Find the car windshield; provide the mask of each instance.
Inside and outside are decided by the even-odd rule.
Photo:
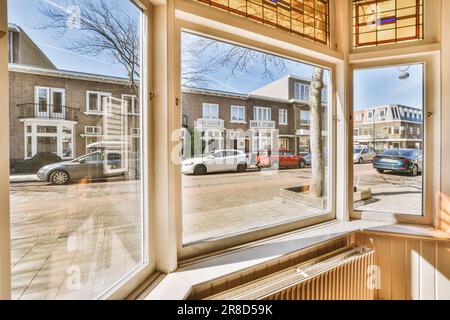
[[[362,153],[360,152],[364,149],[360,147],[355,147],[354,150],[355,155],[357,153]]]
[[[403,156],[407,157],[414,156],[414,155],[419,152],[416,150],[403,150],[395,149],[391,149],[389,150],[385,150],[383,153],[383,155],[394,156]]]

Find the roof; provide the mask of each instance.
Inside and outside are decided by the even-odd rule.
[[[28,74],[43,75],[62,78],[68,79],[72,79],[89,81],[93,81],[109,83],[125,85],[130,85],[129,79],[125,78],[108,76],[79,72],[55,69],[56,70],[50,69],[40,68],[36,67],[18,64],[9,64],[9,68],[8,68],[10,72],[26,73]]]

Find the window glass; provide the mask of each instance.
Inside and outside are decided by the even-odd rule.
[[[182,77],[182,109],[179,115],[187,114],[191,118],[183,129],[181,164],[183,244],[187,246],[203,241],[211,241],[272,227],[282,224],[293,223],[314,217],[323,216],[330,213],[331,196],[329,179],[331,175],[330,156],[330,113],[327,103],[323,101],[313,116],[310,111],[309,101],[300,106],[307,112],[310,127],[304,128],[298,119],[298,102],[295,98],[294,85],[301,78],[304,83],[303,95],[317,94],[322,101],[322,90],[310,91],[310,82],[315,81],[321,88],[329,84],[329,71],[285,58],[182,31],[181,73]],[[251,115],[247,122],[237,123],[225,118],[220,121],[202,121],[202,117],[211,117],[212,101],[224,106],[244,106],[250,110]],[[210,159],[210,151],[233,150],[242,152],[242,156]],[[287,122],[289,113],[295,116],[298,120],[279,128],[278,122]],[[253,59],[240,66],[237,58],[242,55],[249,55]],[[261,67],[265,61],[274,78],[267,78]],[[223,113],[234,121],[233,115],[237,115],[236,111]],[[309,151],[313,153],[312,162],[304,158]],[[281,89],[279,83],[286,83]],[[235,69],[236,63],[241,67]]]
[[[139,131],[131,136],[131,128],[141,128],[142,117],[129,115],[123,110],[122,93],[137,97],[132,107],[137,111],[142,107],[140,83],[145,82],[141,75],[141,48],[145,47],[141,40],[142,11],[131,0],[54,0],[50,1],[30,0],[8,0],[8,27],[17,40],[9,50],[16,65],[9,82],[10,153],[11,173],[16,182],[10,185],[11,248],[12,298],[17,300],[96,299],[122,281],[144,267],[144,209],[143,170],[144,158]],[[132,75],[126,70],[135,70]],[[108,109],[108,114],[99,113]]]
[[[244,0],[195,0],[213,7],[251,20],[272,27],[324,44],[328,44],[329,22],[329,0],[294,0],[278,1]]]
[[[362,0],[353,0],[353,45],[355,48],[362,47],[375,46],[423,39],[423,13],[424,11],[423,0],[386,0],[382,1]]]
[[[354,76],[354,112],[367,112],[370,121],[361,123],[355,121],[354,127],[363,133],[354,137],[355,148],[370,147],[375,151],[364,154],[354,153],[354,210],[367,212],[400,214],[423,215],[423,181],[422,174],[425,169],[422,154],[424,149],[423,122],[422,117],[411,117],[412,114],[422,114],[425,108],[423,100],[424,72],[422,64],[407,66],[409,76],[405,79],[401,76],[407,67],[399,66],[356,70]],[[395,110],[400,110],[398,119],[394,119]],[[380,113],[380,117],[370,117],[374,114]]]

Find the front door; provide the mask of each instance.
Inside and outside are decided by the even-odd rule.
[[[50,101],[50,110],[49,110],[54,118],[64,119],[64,117],[65,93],[63,89],[51,89],[50,92]]]

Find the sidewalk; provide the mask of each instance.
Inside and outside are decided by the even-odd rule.
[[[37,176],[36,174],[23,174],[21,175],[10,175],[10,183],[15,183],[32,182],[36,182],[40,181]]]

